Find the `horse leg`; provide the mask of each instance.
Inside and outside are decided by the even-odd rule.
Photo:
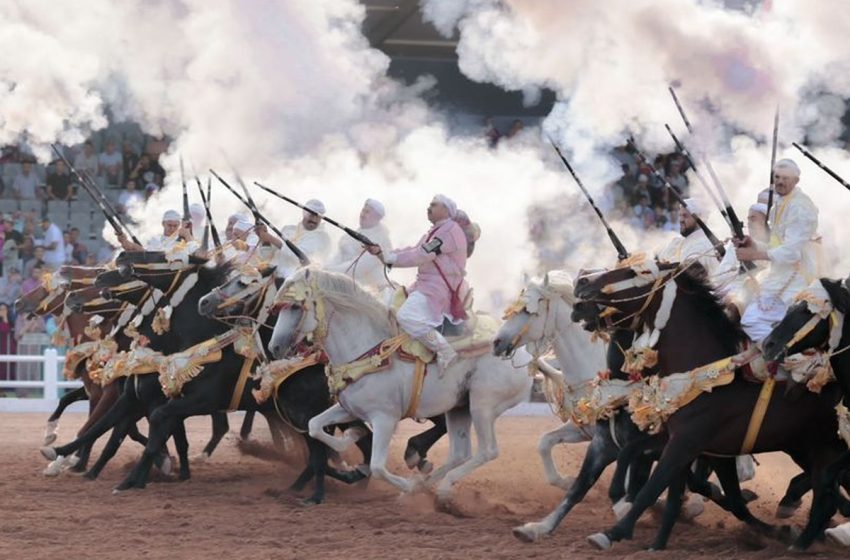
[[[43,444],[45,446],[49,445],[57,439],[58,422],[65,409],[73,403],[89,398],[83,386],[67,393],[61,397],[57,406],[53,413],[49,416],[46,426]]]
[[[303,471],[299,475],[294,482],[290,485],[289,490],[296,492],[300,492],[312,478],[314,475],[314,466],[311,460],[313,453],[312,443],[317,441],[304,433],[304,439],[307,446],[309,455],[307,464]]]
[[[312,496],[301,501],[302,505],[315,505],[320,504],[324,501],[325,491],[325,475],[327,467],[328,457],[328,448],[322,443],[309,437],[306,444],[308,444],[310,469],[312,470],[315,476],[314,491]]]
[[[549,484],[560,488],[566,490],[573,484],[575,478],[569,477],[564,477],[560,474],[555,465],[552,455],[552,450],[556,445],[566,443],[576,443],[587,441],[586,429],[583,429],[572,422],[568,421],[559,427],[542,435],[538,443],[538,452],[542,461],[546,479]]]
[[[811,477],[814,494],[809,519],[806,526],[794,544],[792,548],[796,550],[806,550],[815,539],[827,528],[829,521],[836,512],[840,495],[838,487],[840,477],[843,471],[850,469],[850,451],[845,450],[839,459],[824,466],[822,461],[815,462],[811,471]]]
[[[93,442],[103,434],[118,423],[123,418],[130,413],[133,406],[128,396],[124,393],[115,403],[109,411],[79,437],[66,445],[54,447],[42,447],[40,451],[45,458],[49,460],[55,460],[58,456],[66,457],[87,443]]]
[[[655,441],[649,437],[639,437],[629,441],[619,450],[616,461],[616,468],[609,489],[609,498],[613,505],[614,514],[619,520],[630,509],[634,496],[641,485],[637,485],[634,477],[635,469],[647,461],[643,455],[651,451],[649,444]],[[636,487],[632,492],[631,496],[627,495],[626,482],[627,473],[631,473],[630,480],[629,488]],[[651,466],[652,461],[649,459],[647,469]],[[662,441],[660,437],[657,441]]]
[[[229,430],[229,425],[227,413],[222,412],[211,413],[212,425],[212,434],[211,438],[200,454],[193,457],[192,460],[198,462],[204,462],[209,459],[212,453]]]
[[[697,445],[701,438],[696,438],[689,434],[687,437],[680,437],[682,444],[677,444],[675,438],[671,438],[666,445],[659,462],[646,484],[638,493],[632,507],[619,522],[608,530],[601,533],[596,533],[587,538],[590,543],[599,549],[609,549],[613,542],[632,537],[635,524],[644,511],[655,503],[661,494],[681,471],[695,459],[696,451],[690,447]]]
[[[93,446],[93,442],[89,442],[81,447],[76,453],[77,458],[76,463],[71,466],[70,471],[76,473],[84,473],[86,470]]]
[[[320,414],[310,419],[308,426],[309,435],[313,438],[322,442],[335,451],[342,452],[358,439],[345,431],[341,437],[332,436],[325,431],[325,427],[355,421],[356,418],[343,409],[339,404],[335,404]]]
[[[445,415],[440,415],[428,419],[435,425],[427,430],[415,436],[409,438],[404,455],[405,462],[409,469],[417,468],[421,472],[426,474],[434,467],[427,459],[427,453],[434,444],[447,433],[447,428]]]
[[[143,447],[147,444],[148,438],[141,433],[138,428],[137,424],[134,421],[129,428],[127,434],[130,438],[132,440],[142,445]]]
[[[81,435],[87,431],[101,418],[109,412],[118,399],[123,393],[117,383],[111,383],[101,390],[92,393],[90,400],[90,414],[86,421],[77,433]],[[99,386],[94,386],[99,389]]]
[[[182,481],[187,480],[191,477],[188,453],[189,445],[188,440],[186,435],[184,419],[181,418],[175,422],[171,436],[174,442],[179,461],[179,465],[178,480]],[[167,457],[168,451],[164,445],[163,451]],[[227,418],[225,413],[220,413],[223,415]]]
[[[666,549],[668,540],[682,507],[683,499],[687,476],[688,467],[685,467],[681,472],[674,476],[667,492],[667,498],[663,513],[661,525],[657,534],[654,543],[651,545],[650,550],[662,550]]]
[[[792,478],[783,497],[778,505],[775,516],[780,519],[784,519],[792,517],[797,510],[802,504],[802,498],[806,493],[812,489],[811,479],[808,473],[804,471]]]
[[[89,480],[95,480],[105,466],[117,451],[131,428],[136,426],[136,422],[141,418],[142,414],[138,413],[123,419],[114,427],[109,439],[101,454],[95,464],[82,476]]]
[[[613,462],[617,457],[619,450],[611,439],[607,423],[597,424],[595,434],[588,448],[580,470],[575,481],[558,507],[541,521],[537,522],[530,522],[513,529],[514,536],[523,542],[532,542],[552,532],[575,505],[579,503],[590,489],[594,485],[605,468]]]
[[[387,470],[386,465],[391,439],[399,419],[382,413],[368,419],[373,431],[373,446],[370,461],[370,469],[372,477],[376,479],[383,479],[399,489],[404,493],[409,493],[414,487],[411,481],[403,477],[392,474]],[[310,422],[312,436],[313,418]]]
[[[469,410],[464,408],[458,408],[447,412],[445,426],[450,436],[450,444],[449,455],[445,463],[427,477],[426,484],[433,484],[442,480],[448,473],[468,460],[471,455],[471,416]],[[481,440],[479,435],[479,446]]]
[[[473,405],[470,410],[477,438],[477,448],[474,456],[448,472],[438,486],[437,491],[438,500],[445,501],[449,499],[453,485],[477,468],[497,458],[499,453],[495,431],[496,411],[490,407],[478,407]],[[467,429],[467,440],[470,436]],[[451,416],[447,416],[451,421]]]
[[[248,440],[251,434],[256,411],[254,409],[245,411],[245,412],[242,424],[240,431],[240,438],[243,440]]]

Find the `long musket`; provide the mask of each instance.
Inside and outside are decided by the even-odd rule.
[[[125,230],[136,244],[141,245],[140,241],[121,219],[120,217],[111,206],[107,207],[101,197],[105,198],[93,182],[89,184],[84,176],[77,172],[73,166],[55,145],[51,143],[51,148],[70,170],[72,174],[78,178],[80,184],[99,208],[117,236],[121,236]]]
[[[806,149],[799,144],[795,142],[791,144],[804,155],[834,179],[847,189],[850,190],[850,184],[824,164]]]
[[[743,228],[743,224],[738,217],[725,190],[719,180],[707,156],[703,153],[701,158],[708,172],[711,179],[722,199],[734,237],[739,240],[745,239]],[[679,113],[689,133],[694,134],[693,128],[681,104],[675,91],[672,87],[667,87],[673,99]],[[745,265],[748,269],[754,267],[751,262],[750,264]]]
[[[182,156],[179,159],[180,170],[181,174],[183,218],[184,224],[187,226],[191,224],[191,214],[189,208],[188,195]]]
[[[628,258],[629,254],[620,240],[609,224],[589,193],[566,158],[551,138],[549,138],[550,143],[561,160],[585,196],[602,223],[606,230],[609,238],[613,244],[618,254],[618,260],[621,261]]]
[[[628,140],[639,160],[639,162],[648,167],[653,175],[664,184],[668,191],[676,198],[679,203],[685,210],[690,211],[686,202],[679,192],[672,186],[660,172],[651,165],[643,154],[637,147],[632,138]],[[723,245],[698,215],[691,212],[691,214],[699,228],[703,231],[715,250],[718,260],[722,260],[725,255],[725,249]]]
[[[254,216],[255,220],[263,223],[275,233],[297,257],[302,265],[306,266],[310,264],[309,259],[304,252],[293,243],[259,211],[259,209],[248,200],[239,195],[234,188],[230,185],[214,171],[210,169],[211,174],[220,182],[241,202],[251,211]]]
[[[695,175],[718,209],[726,222],[731,225],[728,215],[725,208],[713,190],[702,175],[698,170],[692,158],[690,153],[673,132],[670,126],[665,123],[665,127],[675,144],[679,152],[684,156],[689,167],[693,170]]]
[[[775,189],[774,168],[776,160],[777,145],[778,141],[779,111],[778,106],[777,108],[774,119],[771,160],[770,171],[769,190],[766,219],[769,220],[771,208],[772,208],[773,204]],[[768,228],[771,226],[768,222]]]
[[[207,218],[208,226],[205,230],[204,239],[206,245],[208,233],[211,233],[213,244],[216,250],[221,249],[221,243],[219,235],[212,218],[210,207],[211,195],[209,188],[206,196],[205,197],[200,179],[196,176],[195,178],[200,196],[205,209],[205,213]],[[208,182],[208,187],[210,186],[210,182]]]
[[[367,237],[361,233],[351,229],[328,217],[317,212],[278,192],[255,181],[253,184],[265,191],[291,204],[320,218],[333,226],[337,227],[356,240],[365,245],[370,246],[377,246],[378,244],[372,241]]]

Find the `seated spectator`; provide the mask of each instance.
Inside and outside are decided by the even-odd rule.
[[[63,240],[63,246],[65,255],[63,261],[64,264],[80,264],[78,263],[74,263],[73,258],[73,246],[71,242],[70,230],[65,230],[62,232]]]
[[[99,175],[105,178],[106,184],[115,187],[120,186],[122,178],[123,166],[123,158],[121,153],[116,148],[115,140],[107,140],[105,151],[99,155]]]
[[[132,173],[139,161],[139,153],[130,142],[124,142],[122,148],[122,170],[125,181],[130,178]]]
[[[153,181],[160,187],[162,187],[164,182],[165,172],[164,168],[160,164],[158,160],[159,159],[159,155],[150,154],[150,171],[152,171],[154,175]]]
[[[72,227],[69,232],[70,244],[72,247],[72,262],[79,264],[85,264],[87,261],[89,252],[87,246],[80,241],[80,230],[76,227]]]
[[[22,234],[14,228],[14,222],[10,214],[3,217],[3,222],[0,226],[0,247],[2,247],[2,262],[0,262],[0,275],[6,267],[20,267],[20,249],[24,242]]]
[[[509,130],[505,136],[508,138],[512,138],[520,133],[524,128],[524,123],[519,119],[515,119],[512,123]]]
[[[13,355],[17,354],[17,347],[15,335],[15,322],[11,312],[10,304],[5,301],[0,301],[0,354],[5,355]],[[0,380],[12,380],[16,379],[15,370],[15,364],[12,362],[0,362]]]
[[[24,294],[28,293],[39,286],[45,273],[44,264],[42,261],[32,261],[35,263],[30,270],[30,274],[22,282],[21,289],[21,293]]]
[[[126,190],[119,196],[117,208],[118,212],[124,215],[128,215],[132,209],[143,204],[144,200],[142,196],[136,189],[136,182],[134,179],[130,179],[125,183]]]
[[[63,160],[56,160],[54,168],[54,172],[48,176],[46,181],[48,198],[52,200],[70,200],[74,198],[74,189],[72,185],[73,182],[71,174]]]
[[[686,177],[682,172],[682,159],[677,156],[669,158],[668,169],[666,176],[667,182],[672,186],[684,197],[688,197],[688,181]]]
[[[19,258],[24,262],[33,258],[35,246],[35,213],[31,212],[23,215],[16,213],[18,218],[15,229],[21,232],[23,239],[23,243],[19,248]]]
[[[27,260],[24,265],[23,271],[24,277],[30,277],[33,267],[39,266],[43,268],[45,267],[45,260],[44,262],[45,251],[44,247],[40,243],[35,246],[32,258]]]
[[[33,200],[38,197],[39,189],[38,190],[39,183],[36,175],[32,168],[32,162],[26,161],[21,164],[21,171],[14,177],[12,185],[12,189],[14,197],[21,200]]]
[[[493,122],[492,117],[486,117],[484,123],[484,136],[487,140],[489,147],[493,148],[497,145],[500,138],[501,138],[501,134],[496,127]]]
[[[152,165],[151,156],[147,154],[142,154],[139,159],[139,162],[131,173],[130,178],[140,181],[147,187],[148,183],[154,183],[158,186],[162,185],[162,178],[157,179],[156,174]]]
[[[45,252],[44,257],[44,261],[51,270],[56,270],[64,263],[65,255],[64,242],[62,232],[58,226],[52,223],[46,215],[42,217],[41,226],[44,236],[43,244]]]
[[[79,174],[87,173],[89,177],[93,178],[97,176],[99,167],[99,158],[94,149],[93,143],[90,141],[86,141],[83,147],[83,151],[77,155],[73,163],[75,169]]]
[[[20,271],[15,267],[9,266],[4,275],[0,279],[0,302],[14,302],[22,293],[22,283],[23,279]]]

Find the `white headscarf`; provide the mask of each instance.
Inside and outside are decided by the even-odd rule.
[[[305,208],[317,213],[317,214],[324,215],[326,211],[325,207],[323,203],[317,199],[311,199],[304,204]]]
[[[690,198],[683,200],[687,206],[687,210],[693,215],[697,215],[703,220],[706,216],[706,210],[704,206],[698,199],[694,198]]]
[[[163,214],[162,220],[163,222],[170,221],[181,221],[181,216],[176,210],[170,209]]]
[[[800,177],[801,171],[797,164],[792,160],[787,158],[777,161],[774,167],[774,171],[779,170],[785,170],[791,172],[791,174],[797,177]]]
[[[438,194],[433,197],[433,202],[439,203],[443,205],[448,209],[450,218],[454,218],[457,214],[457,205],[453,200],[442,194]]]
[[[236,221],[233,226],[233,231],[242,233],[250,230],[255,225],[252,223],[243,216],[240,216]]]
[[[194,221],[202,221],[205,217],[205,211],[204,206],[198,203],[192,203],[189,207],[189,211]]]
[[[752,212],[757,212],[767,216],[767,203],[758,202],[750,206],[749,210]]]
[[[385,208],[383,204],[379,201],[375,199],[370,198],[365,201],[364,205],[370,208],[377,214],[382,218],[385,216]]]

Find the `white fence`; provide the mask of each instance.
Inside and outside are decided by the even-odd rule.
[[[0,398],[0,412],[8,411],[21,412],[43,412],[52,411],[58,403],[60,389],[69,388],[77,388],[83,384],[79,381],[67,381],[61,378],[61,365],[64,361],[64,356],[60,356],[55,348],[46,348],[42,355],[0,355],[0,363],[15,364],[41,364],[41,380],[0,380],[0,393],[8,394],[17,389],[34,389],[41,392],[41,397],[28,398],[11,395]],[[86,410],[87,405],[83,403],[77,403],[68,410]],[[12,367],[6,367],[7,373]]]

